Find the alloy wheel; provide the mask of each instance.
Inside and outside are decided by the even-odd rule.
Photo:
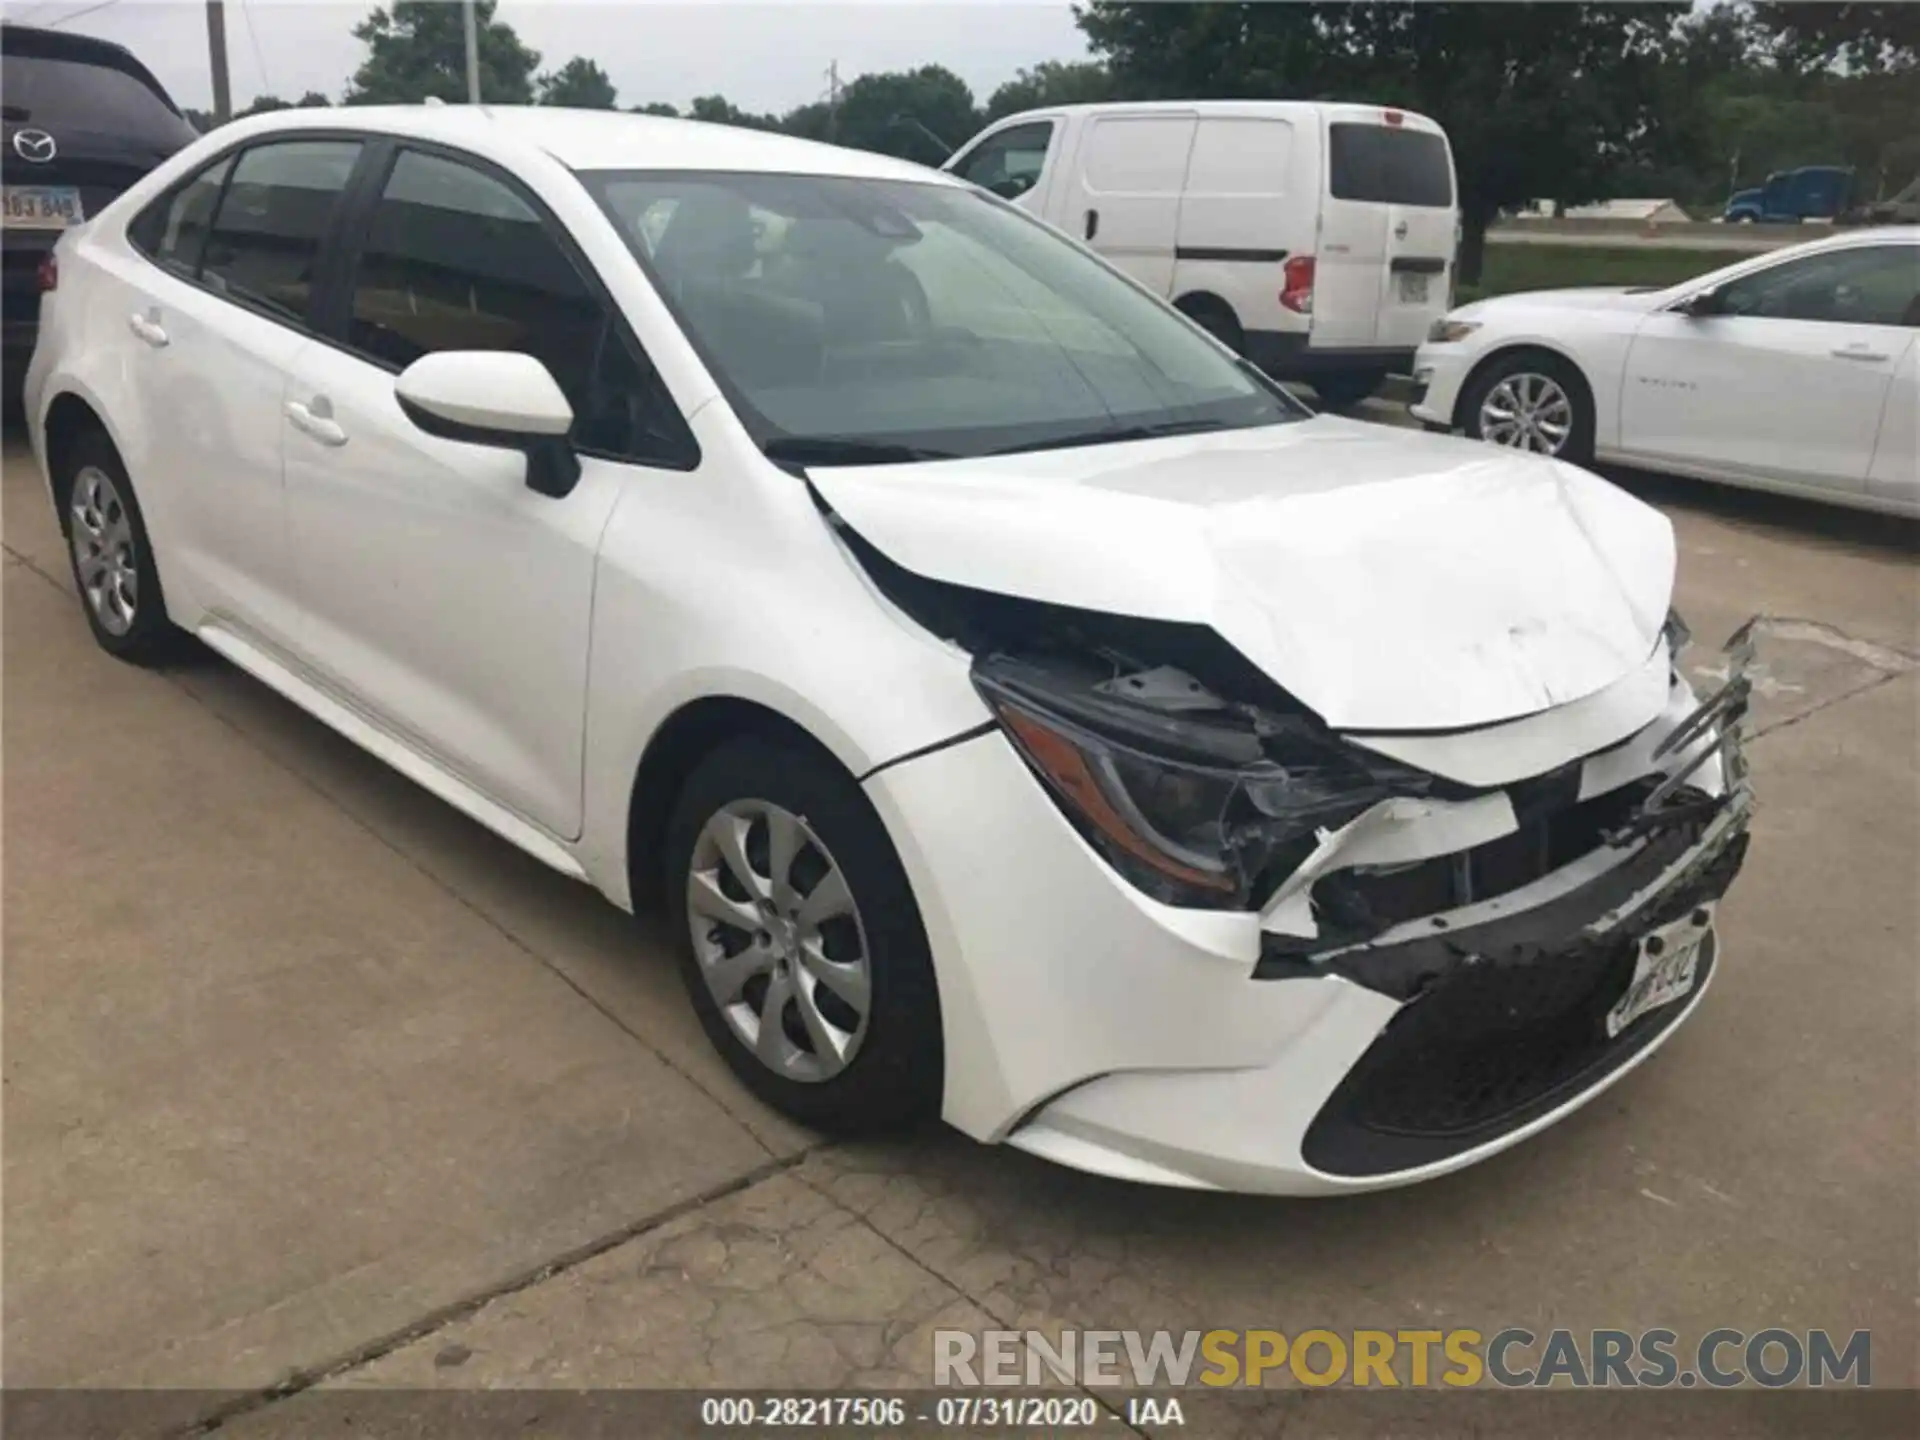
[[[111,475],[97,466],[85,466],[75,477],[70,508],[70,537],[78,578],[89,606],[101,627],[113,636],[124,636],[131,630],[138,612],[138,553],[131,515]]]
[[[1480,407],[1478,419],[1481,438],[1499,445],[1551,456],[1559,454],[1565,447],[1574,427],[1574,412],[1571,400],[1560,384],[1549,376],[1527,371],[1503,377],[1487,394]]]
[[[695,841],[687,882],[687,915],[697,966],[722,1017],[744,1046],[775,1074],[795,1081],[820,1082],[840,1074],[855,1057],[866,1037],[872,998],[872,970],[864,925],[842,870],[806,820],[771,802],[744,799],[722,806],[706,822]]]

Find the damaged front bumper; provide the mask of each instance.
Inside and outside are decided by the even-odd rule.
[[[1360,940],[1336,925],[1288,928],[1285,904],[1269,909],[1251,988],[1295,997],[1314,1011],[1267,1065],[1252,1068],[1107,1074],[1068,1089],[1028,1115],[1008,1143],[1081,1168],[1161,1183],[1297,1194],[1348,1192],[1409,1183],[1461,1168],[1518,1142],[1590,1100],[1647,1058],[1699,1003],[1717,969],[1720,947],[1713,911],[1746,857],[1751,796],[1740,740],[1750,648],[1744,631],[1730,647],[1731,679],[1699,705],[1676,679],[1676,705],[1640,742],[1655,768],[1614,793],[1603,844],[1515,889],[1392,924]],[[1654,936],[1681,936],[1691,949],[1687,985],[1619,1024],[1623,1001],[1644,966]],[[1337,876],[1341,860],[1323,858],[1319,877]]]

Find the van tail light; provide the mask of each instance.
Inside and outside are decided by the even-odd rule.
[[[1286,259],[1283,265],[1283,286],[1278,301],[1285,308],[1296,313],[1310,316],[1313,312],[1313,293],[1315,273],[1315,259],[1310,256],[1297,256]]]
[[[38,292],[44,294],[56,291],[58,284],[58,263],[54,255],[50,253],[39,261],[36,274]]]

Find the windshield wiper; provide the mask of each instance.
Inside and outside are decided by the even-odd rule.
[[[1019,444],[991,452],[1000,455],[1147,439],[1234,428],[1219,419],[1205,418],[1131,425],[1093,431],[1079,432]]]
[[[802,464],[845,465],[895,464],[955,458],[950,452],[916,447],[902,443],[840,436],[780,436],[767,441],[762,450],[772,461]]]

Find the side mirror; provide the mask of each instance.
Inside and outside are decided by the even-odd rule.
[[[1034,181],[1033,177],[1023,176],[1006,176],[993,182],[986,187],[993,193],[1007,200],[1016,200],[1032,188]]]
[[[1724,298],[1718,289],[1710,287],[1691,296],[1678,307],[1678,312],[1693,318],[1702,318],[1728,314]]]
[[[557,499],[568,495],[581,477],[579,460],[567,438],[575,417],[569,403],[543,362],[523,353],[480,351],[447,351],[424,356],[405,369],[395,381],[395,395],[403,412],[421,430],[445,439],[521,451],[527,458],[526,484],[537,493]]]

